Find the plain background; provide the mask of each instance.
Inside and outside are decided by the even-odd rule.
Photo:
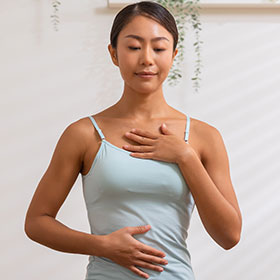
[[[0,15],[0,82],[1,106],[0,110],[1,138],[1,202],[0,206],[1,228],[1,279],[55,280],[66,279],[71,280],[84,279],[88,259],[86,255],[62,253],[43,246],[28,239],[24,232],[24,219],[29,204],[36,187],[47,168],[60,135],[69,124],[81,118],[98,112],[117,102],[123,90],[123,81],[117,67],[112,64],[107,48],[111,26],[118,9],[109,9],[105,0],[63,1],[59,8],[60,23],[58,32],[54,31],[50,16],[53,12],[50,1],[28,0],[2,1]],[[279,253],[280,233],[279,142],[280,130],[279,124],[280,80],[280,9],[272,10],[212,9],[201,12],[202,31],[200,36],[203,43],[201,52],[203,68],[200,92],[194,94],[191,79],[194,75],[194,62],[196,58],[193,47],[194,33],[190,27],[186,33],[185,48],[185,59],[182,66],[184,77],[176,87],[164,86],[165,97],[169,104],[184,113],[215,126],[222,134],[229,156],[232,180],[239,202],[243,217],[243,226],[241,240],[237,246],[227,251],[218,246],[204,229],[196,209],[192,218],[187,242],[197,280],[280,280]],[[74,229],[90,233],[82,191],[80,174],[56,219]]]

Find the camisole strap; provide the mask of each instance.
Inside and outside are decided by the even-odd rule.
[[[95,120],[92,116],[89,116],[89,117],[91,120],[95,128],[98,132],[100,137],[101,137],[102,140],[106,138],[105,137],[102,132],[100,128],[98,126]]]
[[[187,119],[185,133],[185,141],[188,141],[189,132],[190,126],[190,118],[187,114]]]

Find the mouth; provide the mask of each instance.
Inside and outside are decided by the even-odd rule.
[[[143,73],[139,72],[141,73],[135,73],[138,77],[143,78],[151,78],[157,75],[156,73]]]

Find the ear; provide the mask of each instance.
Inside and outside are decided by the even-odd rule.
[[[119,66],[118,61],[116,49],[113,48],[111,44],[109,44],[108,47],[109,52],[111,56],[111,58],[113,62],[116,66]]]
[[[176,48],[173,54],[172,59],[173,61],[178,52],[178,49]]]

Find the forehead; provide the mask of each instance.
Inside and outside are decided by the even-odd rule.
[[[171,41],[172,37],[168,30],[156,21],[150,18],[143,16],[140,15],[133,18],[121,31],[119,35],[120,36],[122,40],[128,40],[135,39],[142,42],[146,40],[167,42],[165,43],[167,43]]]

